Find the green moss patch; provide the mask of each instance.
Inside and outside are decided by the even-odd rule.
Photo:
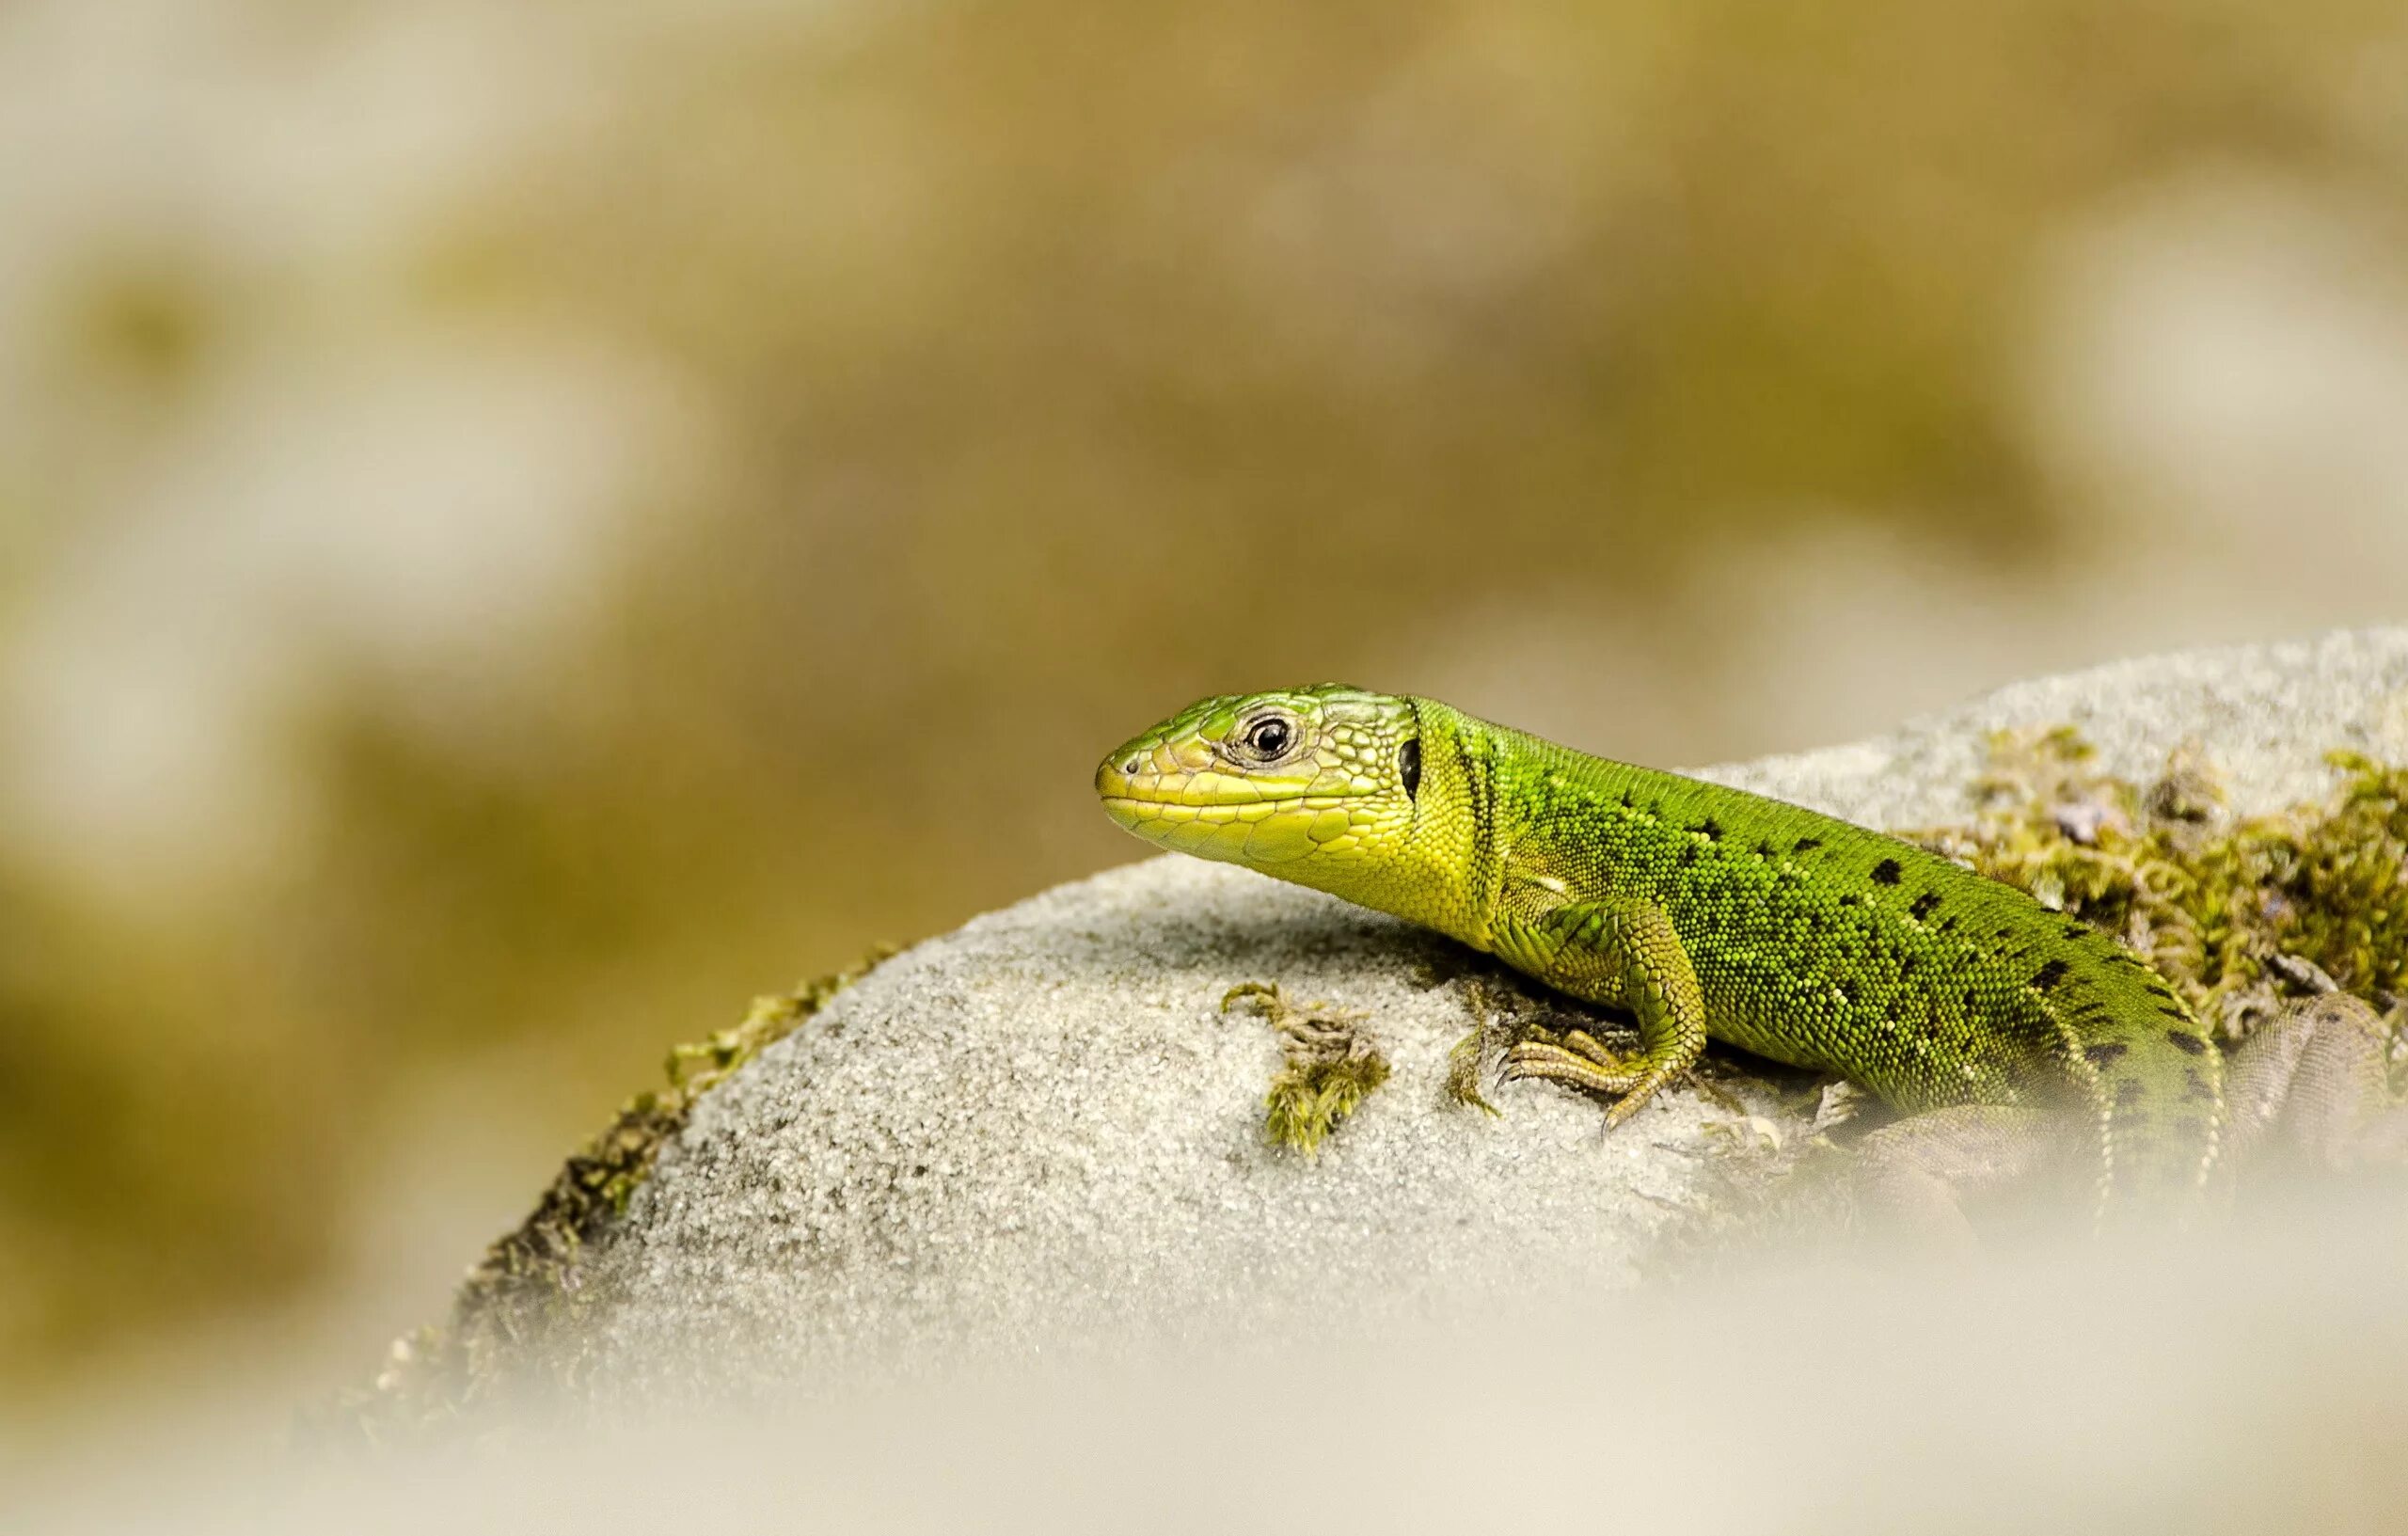
[[[2337,781],[2328,800],[2272,815],[2237,818],[2226,811],[2222,783],[2194,746],[2177,751],[2157,781],[2140,786],[2099,771],[2092,750],[2071,727],[2050,732],[1992,736],[1989,767],[1974,785],[1976,815],[1972,826],[1908,835],[2113,934],[2163,974],[2228,1041],[2244,1037],[2288,996],[2329,990],[2351,991],[2387,1012],[2408,992],[2408,770],[2342,751],[2328,754]]]

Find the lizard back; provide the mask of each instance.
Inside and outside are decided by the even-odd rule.
[[[2064,1107],[2093,1127],[2101,1206],[2180,1204],[2196,1196],[2215,1158],[2223,1116],[2220,1054],[2171,985],[2106,934],[1925,849],[1802,807],[1669,772],[1597,758],[1418,699],[1424,734],[1453,736],[1472,792],[1478,855],[1496,895],[1513,881],[1540,881],[1576,900],[1611,895],[1643,900],[1663,910],[1687,950],[1706,1001],[1709,1033],[1765,1056],[1843,1074],[1905,1111],[1973,1103]]]

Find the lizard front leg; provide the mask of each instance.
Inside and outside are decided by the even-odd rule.
[[[1635,899],[1566,902],[1529,918],[1508,918],[1497,926],[1497,953],[1509,963],[1558,990],[1585,1000],[1629,1007],[1638,1018],[1641,1049],[1628,1059],[1615,1056],[1584,1033],[1573,1032],[1561,1045],[1529,1040],[1514,1046],[1506,1056],[1507,1079],[1544,1078],[1619,1097],[1607,1115],[1608,1128],[1626,1122],[1666,1082],[1696,1062],[1707,1039],[1703,996],[1692,964],[1663,911]]]

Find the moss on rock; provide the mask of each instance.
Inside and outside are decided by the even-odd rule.
[[[1975,783],[1976,815],[1971,826],[1909,833],[1909,837],[2113,934],[2155,966],[2229,1042],[2244,1038],[2288,996],[2337,989],[2388,1012],[2408,993],[2408,769],[2341,751],[2327,754],[2339,781],[2329,800],[2272,815],[2231,817],[2217,776],[2195,745],[2177,750],[2156,781],[2140,785],[2099,772],[2080,734],[2068,728],[1991,737],[1989,769]]]
[[[302,1418],[301,1437],[322,1445],[414,1440],[482,1423],[483,1407],[496,1399],[571,1382],[580,1363],[573,1324],[591,1303],[577,1268],[579,1254],[625,1213],[631,1196],[650,1173],[662,1146],[684,1127],[696,1101],[765,1049],[800,1027],[894,951],[880,948],[850,969],[808,982],[791,992],[758,997],[742,1021],[698,1042],[674,1046],[664,1062],[665,1086],[639,1093],[625,1104],[612,1123],[569,1157],[521,1225],[491,1244],[459,1291],[446,1324],[423,1327],[394,1341],[374,1382]]]

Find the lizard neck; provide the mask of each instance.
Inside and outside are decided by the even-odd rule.
[[[1418,780],[1407,796],[1411,810],[1393,821],[1381,815],[1356,847],[1260,863],[1239,854],[1219,855],[1290,882],[1304,885],[1434,930],[1484,950],[1488,949],[1500,870],[1492,853],[1499,741],[1497,729],[1429,699],[1398,699],[1413,712],[1412,734],[1418,743]]]
[[[1410,699],[1418,722],[1422,769],[1411,833],[1398,844],[1385,889],[1393,895],[1368,903],[1486,951],[1502,870],[1494,847],[1495,804],[1490,727],[1434,700]]]

